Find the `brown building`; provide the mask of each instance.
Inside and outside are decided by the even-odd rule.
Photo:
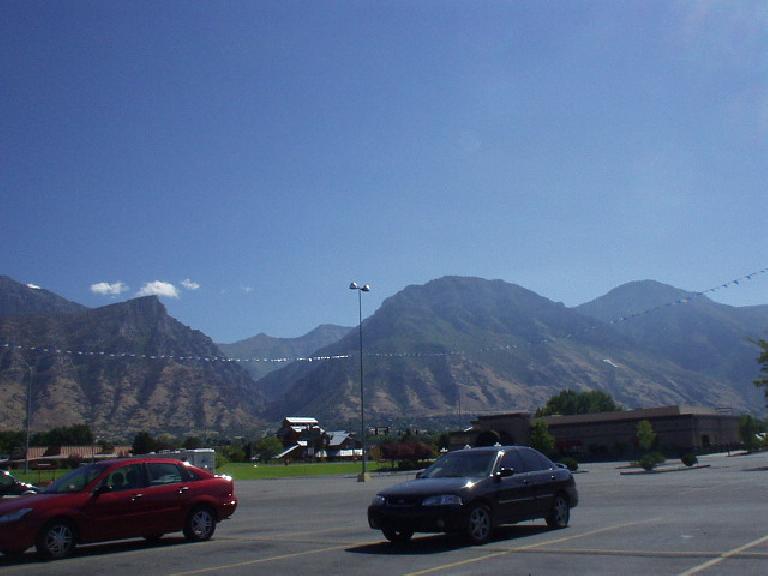
[[[453,450],[462,448],[467,445],[473,446],[492,445],[498,442],[503,445],[527,445],[529,441],[531,415],[526,412],[513,412],[500,414],[479,416],[472,424],[471,428],[450,434],[449,450]]]
[[[725,415],[707,408],[690,406],[667,406],[653,408],[568,416],[549,416],[542,418],[547,424],[549,431],[555,438],[557,448],[561,455],[570,455],[582,458],[630,457],[638,454],[637,435],[637,424],[643,420],[648,420],[657,436],[655,448],[671,455],[689,451],[710,451],[714,449],[728,449],[739,445],[739,416]],[[457,449],[467,445],[492,445],[497,441],[502,444],[528,444],[532,417],[529,413],[520,412],[478,417],[467,430],[451,434],[450,449]]]
[[[718,448],[728,449],[739,445],[739,416],[720,414],[707,408],[690,406],[667,406],[665,407],[568,416],[547,416],[542,419],[548,424],[549,432],[556,438],[556,445],[560,453],[583,457],[630,456],[638,453],[637,428],[640,421],[648,420],[656,434],[656,448],[671,455],[688,451],[708,451]]]

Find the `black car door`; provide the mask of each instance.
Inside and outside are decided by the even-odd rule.
[[[502,474],[496,481],[497,519],[500,523],[516,522],[534,516],[536,511],[536,500],[535,487],[530,478],[524,462],[516,450],[508,450],[502,457],[497,465],[496,471]],[[505,475],[504,470],[511,471],[511,475]]]
[[[556,474],[554,464],[544,456],[535,450],[528,448],[520,448],[520,455],[529,471],[529,480],[534,489],[536,502],[533,508],[536,516],[543,516],[551,509],[554,497],[556,478]]]

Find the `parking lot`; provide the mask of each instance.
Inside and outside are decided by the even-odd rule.
[[[587,464],[577,476],[581,504],[572,512],[570,528],[549,532],[542,520],[500,529],[491,543],[476,548],[442,535],[417,535],[409,545],[391,545],[367,526],[366,507],[377,490],[410,477],[402,476],[375,476],[367,484],[345,477],[238,482],[239,508],[233,518],[220,524],[212,541],[188,545],[180,535],[167,536],[154,546],[138,540],[81,547],[72,558],[51,562],[39,562],[31,550],[19,561],[0,557],[0,574],[37,575],[91,574],[192,576],[196,575],[353,574],[421,575],[498,574],[546,575],[579,574],[649,574],[669,575],[768,574],[768,453],[741,457],[711,456],[699,460],[709,468],[649,475],[620,476],[615,464]]]

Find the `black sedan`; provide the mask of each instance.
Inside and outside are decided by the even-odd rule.
[[[431,466],[419,474],[416,480],[396,485],[376,495],[368,509],[368,520],[371,528],[381,530],[387,539],[394,542],[407,542],[415,532],[443,532],[464,534],[472,544],[483,544],[489,539],[495,526],[543,517],[551,529],[565,528],[569,522],[570,510],[578,504],[578,494],[573,477],[568,470],[554,464],[546,457],[532,448],[520,446],[495,446],[491,447],[470,448],[444,454]]]

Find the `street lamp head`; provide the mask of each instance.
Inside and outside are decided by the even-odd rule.
[[[357,290],[358,289],[358,285],[354,282],[353,282],[349,285],[349,289],[353,290]]]
[[[361,290],[364,292],[369,292],[370,290],[370,285],[366,284],[362,286]]]

